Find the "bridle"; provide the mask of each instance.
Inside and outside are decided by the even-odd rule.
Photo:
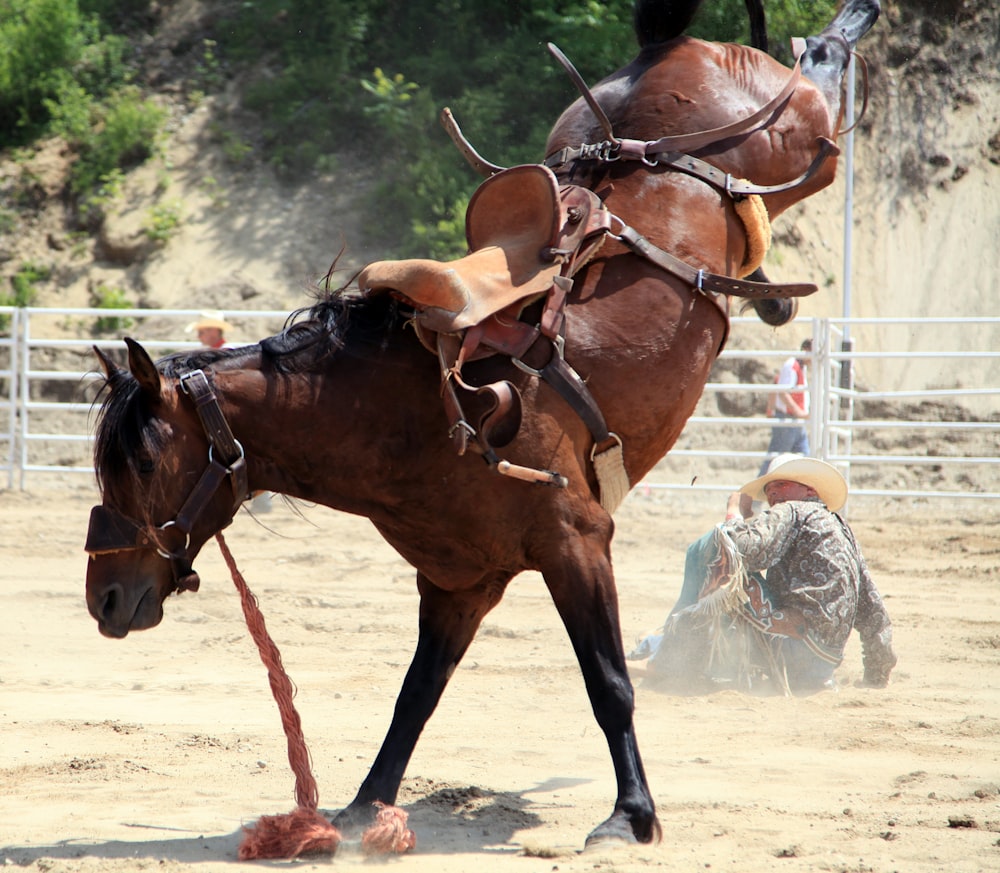
[[[91,512],[85,549],[91,556],[135,550],[152,550],[170,562],[174,580],[174,591],[198,590],[199,576],[193,571],[189,554],[191,533],[198,519],[224,481],[229,480],[233,494],[232,510],[227,525],[249,493],[244,448],[235,438],[204,371],[196,369],[182,375],[179,380],[182,391],[192,398],[198,416],[209,442],[208,463],[199,480],[173,518],[159,525],[140,522],[105,504],[95,505]],[[176,542],[178,533],[184,538]]]

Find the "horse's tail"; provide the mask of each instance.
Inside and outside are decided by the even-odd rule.
[[[664,42],[677,37],[685,32],[703,0],[637,0],[634,9],[633,23],[640,47]]]
[[[765,14],[762,0],[745,0],[750,26],[751,46],[764,52],[768,52],[768,40]]]
[[[686,31],[703,0],[636,0],[634,11],[634,27],[640,47],[663,42],[677,37]],[[768,48],[768,42],[765,16],[762,0],[744,0],[750,21],[751,41],[752,46],[766,52]]]

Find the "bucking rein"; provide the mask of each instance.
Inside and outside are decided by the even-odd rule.
[[[788,80],[777,96],[747,117],[716,129],[646,141],[618,138],[600,105],[569,59],[551,42],[547,47],[566,70],[603,129],[606,140],[563,149],[547,157],[543,163],[504,168],[484,160],[465,138],[449,109],[442,110],[441,122],[469,164],[486,179],[472,195],[466,213],[467,256],[447,263],[425,259],[372,262],[356,276],[361,294],[387,292],[415,310],[411,322],[422,344],[439,358],[443,402],[456,452],[462,456],[471,445],[497,473],[530,482],[566,488],[567,479],[555,471],[520,466],[498,457],[496,450],[512,442],[521,425],[521,400],[517,388],[506,379],[476,388],[462,380],[463,364],[497,354],[507,355],[518,368],[549,383],[585,423],[594,441],[590,454],[599,486],[601,505],[612,514],[630,490],[621,439],[611,431],[584,380],[565,359],[565,302],[573,287],[573,276],[594,257],[606,238],[612,238],[714,302],[728,322],[728,298],[763,299],[807,296],[818,291],[812,283],[780,284],[743,279],[759,267],[772,241],[769,217],[761,195],[787,191],[808,181],[839,148],[825,136],[818,139],[818,153],[802,176],[778,185],[762,186],[734,177],[687,153],[761,127],[788,102],[799,80],[805,41],[795,37],[792,47],[796,60]],[[729,196],[748,236],[747,254],[738,279],[695,268],[658,247],[607,209],[596,192],[575,184],[560,185],[555,172],[584,162],[603,163],[636,160],[650,167],[666,167],[698,178]],[[551,347],[548,362],[540,368],[528,366],[521,358],[542,337]],[[484,399],[488,404],[473,426],[463,409],[458,392]],[[541,303],[541,316],[534,326],[519,317],[533,303]],[[864,73],[864,104],[858,122],[867,107],[868,87]]]

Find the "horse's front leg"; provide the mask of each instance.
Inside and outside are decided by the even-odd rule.
[[[612,815],[587,836],[588,846],[606,839],[647,843],[661,838],[661,830],[639,752],[633,723],[634,693],[627,669],[621,634],[617,595],[609,553],[611,523],[608,519],[606,532],[584,534],[576,530],[563,531],[559,539],[559,553],[552,556],[543,569],[543,576],[568,633],[581,668],[596,719],[607,739],[617,779],[617,798]]]
[[[450,678],[474,637],[483,618],[500,600],[510,577],[483,582],[472,590],[453,592],[442,590],[418,572],[417,583],[420,597],[418,644],[398,696],[392,721],[377,757],[353,801],[334,818],[334,825],[351,835],[373,823],[377,809],[373,805],[377,800],[390,805],[395,803],[402,778],[423,728],[435,709]]]

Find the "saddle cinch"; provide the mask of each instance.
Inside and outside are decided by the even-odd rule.
[[[416,310],[412,323],[422,344],[438,356],[441,370],[441,389],[452,438],[459,456],[471,445],[500,473],[529,481],[565,487],[566,480],[556,472],[523,467],[500,459],[495,451],[512,441],[520,428],[522,410],[519,391],[506,380],[479,387],[468,385],[461,376],[464,363],[499,353],[510,357],[517,366],[549,382],[587,424],[595,443],[591,455],[600,484],[602,504],[612,512],[629,491],[619,438],[610,431],[596,403],[581,378],[563,358],[565,300],[572,287],[572,277],[597,251],[609,230],[612,216],[592,191],[573,185],[560,187],[552,170],[535,164],[504,169],[484,181],[471,198],[466,215],[466,235],[470,254],[449,263],[423,259],[373,262],[357,276],[361,293],[388,292]],[[540,370],[528,366],[519,360],[541,336],[552,342],[552,357]],[[542,313],[536,325],[519,320],[525,309],[538,301]],[[478,411],[473,425],[462,407],[467,405]]]

